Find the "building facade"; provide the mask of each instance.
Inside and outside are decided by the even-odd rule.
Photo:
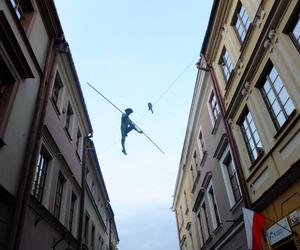
[[[91,139],[93,131],[70,50],[66,41],[53,1],[13,0],[2,0],[0,4],[0,62],[1,66],[0,83],[0,165],[1,169],[0,184],[0,249],[40,249],[117,249],[118,237],[114,216],[96,154],[91,155],[89,148],[94,147]],[[92,215],[93,224],[86,224],[85,215],[95,201],[87,186],[88,175],[86,169],[93,173],[98,202],[105,205],[102,212],[107,220],[105,226],[96,213]],[[86,226],[89,231],[89,241],[84,241]]]
[[[232,152],[222,116],[218,99],[213,85],[211,76],[203,60],[198,63],[199,70],[197,76],[195,87],[180,164],[174,195],[173,209],[176,214],[180,244],[181,249],[186,249],[190,250],[195,249],[246,249],[246,236],[242,219],[242,208],[244,205],[243,201],[242,188],[239,181],[236,164]]]
[[[115,224],[114,215],[111,207],[109,198],[101,171],[97,156],[93,142],[89,139],[87,154],[84,187],[84,209],[85,207],[84,216],[84,224],[83,239],[86,249],[99,250],[116,250],[119,239]]]
[[[211,17],[201,52],[209,67],[220,97],[224,106],[224,116],[229,125],[237,148],[246,186],[249,196],[249,206],[254,210],[263,214],[266,218],[266,223],[264,227],[264,249],[300,249],[300,150],[300,112],[300,26],[299,15],[300,5],[298,0],[275,1],[269,0],[231,0],[229,1],[214,1]]]

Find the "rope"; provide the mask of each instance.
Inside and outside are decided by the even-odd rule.
[[[187,65],[177,76],[169,85],[164,91],[157,99],[153,104],[152,102],[153,109],[156,104],[157,107],[157,103],[168,93],[171,88],[180,78],[194,62],[199,56],[197,55],[191,62],[187,64]],[[149,110],[148,109],[138,121],[139,122],[144,119],[147,114],[148,114]]]
[[[89,83],[87,81],[87,83],[94,91],[100,95],[114,107],[120,112],[123,114],[124,114],[121,109],[120,109],[107,98],[100,92]],[[142,134],[162,153],[165,154],[163,150],[148,136],[144,131]],[[139,128],[136,123],[133,122],[133,123],[138,129],[142,131],[143,130]]]

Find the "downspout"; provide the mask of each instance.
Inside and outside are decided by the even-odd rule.
[[[219,87],[217,83],[217,79],[213,68],[211,65],[208,65],[209,71],[211,75],[213,84],[213,87],[217,96],[217,98],[219,102],[221,110],[221,115],[225,125],[226,132],[228,136],[230,146],[233,154],[233,158],[235,162],[237,167],[238,176],[242,187],[242,191],[244,199],[244,204],[246,208],[250,208],[251,205],[249,193],[248,194],[246,182],[244,177],[239,156],[235,139],[234,139],[232,131],[227,121],[226,120],[224,115],[226,111],[225,107]],[[205,55],[201,55],[202,58],[207,62]]]
[[[56,62],[60,44],[65,41],[62,35],[59,39],[52,38],[49,45],[42,78],[37,97],[33,118],[25,152],[22,171],[18,188],[12,226],[8,247],[9,250],[16,250],[20,249],[20,245],[27,208],[30,200],[30,195],[33,178],[34,177],[35,165],[39,151],[39,146],[41,141],[44,118],[46,113],[46,109],[51,92],[52,87],[51,80],[52,79]]]

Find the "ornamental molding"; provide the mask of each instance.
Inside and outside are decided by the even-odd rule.
[[[256,28],[261,28],[263,22],[266,16],[266,12],[264,11],[262,7],[259,7],[259,8],[254,19],[254,23],[253,21],[254,26],[258,27]]]
[[[244,67],[243,61],[240,59],[239,59],[236,66],[236,71],[238,75],[241,75],[242,72]]]
[[[249,81],[246,81],[243,87],[241,92],[242,96],[245,96],[246,100],[250,97],[249,96],[252,92],[251,85]]]
[[[277,30],[271,29],[268,34],[268,36],[265,41],[264,44],[264,48],[266,49],[271,53],[272,53],[275,46],[278,42],[278,37],[276,31]]]

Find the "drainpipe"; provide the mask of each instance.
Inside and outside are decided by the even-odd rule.
[[[50,97],[52,86],[51,82],[54,72],[54,67],[56,63],[58,53],[60,53],[59,46],[65,42],[62,34],[58,39],[52,38],[50,42],[44,67],[44,69],[37,97],[34,114],[28,139],[23,162],[22,172],[20,176],[15,208],[12,223],[12,227],[8,244],[8,250],[16,250],[21,249],[20,243],[23,230],[26,212],[30,199],[30,195],[33,178],[34,177],[35,165],[39,151],[39,146],[41,141],[44,118],[45,118],[47,104]]]
[[[217,79],[213,68],[211,65],[208,65],[209,71],[212,78],[213,86],[214,89],[217,96],[218,101],[220,105],[221,111],[221,115],[225,125],[226,132],[228,136],[230,146],[233,154],[233,158],[237,166],[238,177],[242,187],[242,192],[244,199],[244,204],[246,208],[250,208],[251,205],[249,193],[248,194],[246,182],[244,177],[239,156],[237,149],[236,141],[235,140],[231,129],[224,115],[226,111],[222,96],[220,91],[219,86],[217,83]],[[207,62],[205,55],[201,55],[205,62]]]

